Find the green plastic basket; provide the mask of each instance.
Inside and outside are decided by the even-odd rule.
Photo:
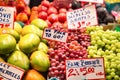
[[[116,31],[120,32],[120,24],[117,24],[115,28]]]
[[[108,11],[109,12],[113,11],[111,10],[120,11],[120,2],[116,3],[110,3],[106,2],[106,8]]]

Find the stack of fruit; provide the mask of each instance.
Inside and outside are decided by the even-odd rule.
[[[20,24],[16,22],[14,24],[14,30],[10,28],[4,28],[0,29],[0,45],[1,43],[0,50],[0,61],[4,61],[11,64],[21,68],[24,69],[26,73],[24,77],[25,79],[23,80],[36,80],[40,79],[41,80],[45,80],[45,78],[40,74],[43,72],[47,72],[50,65],[50,63],[49,58],[47,53],[48,51],[47,41],[44,39],[42,39],[42,34],[44,26],[45,27],[47,27],[47,23],[43,20],[39,19],[35,19],[28,25],[26,25],[22,28]],[[37,21],[38,23],[35,22]],[[39,73],[40,71],[41,73]]]

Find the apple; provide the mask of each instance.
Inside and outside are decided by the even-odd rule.
[[[21,12],[17,14],[19,15],[16,16],[16,21],[27,22],[28,21],[28,17],[26,13],[25,12]]]
[[[48,15],[47,16],[47,12],[43,11],[41,11],[40,13],[39,11],[38,18],[45,20],[46,20]]]
[[[50,21],[48,20],[46,20],[46,21],[48,25],[48,27],[51,27],[52,25]]]
[[[59,22],[64,23],[66,20],[66,14],[64,13],[60,13],[59,12],[58,17]]]
[[[63,26],[63,24],[57,21],[58,22],[54,22],[52,25],[53,28],[62,28]]]
[[[67,9],[65,8],[60,8],[59,11],[59,13],[66,13],[67,11]]]
[[[48,8],[44,6],[40,5],[38,7],[38,12],[44,11],[47,12]]]
[[[6,6],[6,5],[5,1],[1,1],[0,4],[0,6]]]
[[[47,13],[49,14],[47,15],[53,14],[57,14],[58,12],[56,8],[52,6],[51,5],[48,9]]]
[[[50,14],[47,19],[52,23],[59,21],[58,20],[58,15],[56,14]]]
[[[49,8],[50,4],[50,2],[46,0],[43,0],[41,3],[41,5],[46,7]]]
[[[24,11],[25,7],[25,5],[24,1],[20,0],[18,0],[16,3],[17,14],[18,13],[19,13],[23,11]]]
[[[29,16],[30,16],[31,12],[31,11],[29,6],[25,6],[24,12]]]

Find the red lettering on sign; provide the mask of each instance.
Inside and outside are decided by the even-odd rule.
[[[74,74],[74,69],[71,69],[67,72],[69,72],[68,77],[72,76],[76,76],[75,72]]]
[[[9,24],[0,24],[0,28],[9,27],[11,25]]]

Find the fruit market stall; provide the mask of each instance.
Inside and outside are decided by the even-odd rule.
[[[116,1],[114,6],[109,11],[109,7],[114,3],[109,0],[104,1],[104,0],[99,1],[99,0],[93,1],[95,0],[55,0],[52,2],[45,0],[41,1],[39,5],[31,8],[25,4],[24,0],[15,0],[17,1],[9,0],[5,0],[8,2],[1,1],[0,4],[0,80],[120,80],[120,40],[120,15],[119,10],[120,8],[119,3],[120,1]]]

